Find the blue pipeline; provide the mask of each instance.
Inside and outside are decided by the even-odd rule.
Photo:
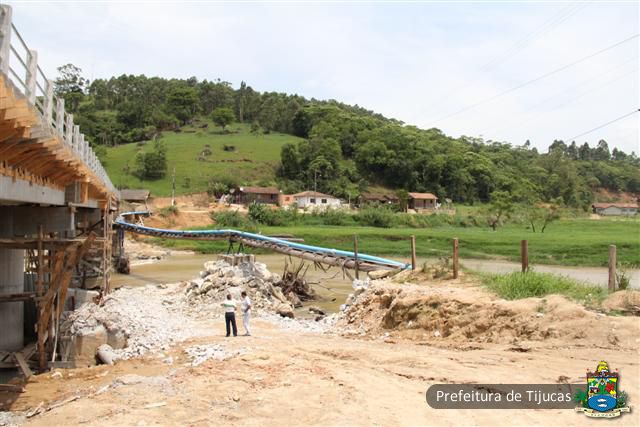
[[[129,223],[124,220],[124,216],[133,215],[148,215],[150,212],[126,212],[119,215],[114,223],[132,231],[137,230],[143,234],[145,232],[167,234],[171,237],[211,237],[215,238],[236,237],[268,242],[287,247],[301,250],[311,252],[355,259],[356,256],[354,252],[308,245],[303,244],[257,234],[230,229],[212,230],[178,230],[162,229],[137,225]],[[358,253],[357,258],[362,261],[403,269],[408,269],[411,265],[384,258]]]

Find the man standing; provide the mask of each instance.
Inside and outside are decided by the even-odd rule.
[[[251,336],[249,325],[251,313],[251,307],[252,309],[251,301],[245,291],[241,291],[241,295],[243,299],[242,303],[243,321],[243,325],[246,331],[245,336]]]
[[[230,330],[232,325],[233,333],[234,337],[238,336],[237,335],[237,329],[235,317],[236,303],[234,300],[232,300],[231,294],[227,294],[226,299],[222,304],[225,310],[226,335],[226,337],[230,337]]]

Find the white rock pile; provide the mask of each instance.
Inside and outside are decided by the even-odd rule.
[[[99,345],[105,343],[113,347],[118,358],[125,359],[142,355],[151,350],[165,350],[173,343],[198,335],[197,326],[183,315],[184,295],[181,287],[177,284],[160,287],[152,286],[133,288],[125,288],[115,291],[106,298],[102,305],[86,304],[74,312],[68,312],[61,326],[62,334],[77,338],[89,337]]]
[[[275,312],[284,317],[294,318],[293,306],[277,285],[282,281],[280,275],[270,272],[265,264],[257,262],[253,263],[243,263],[234,267],[223,261],[210,261],[205,263],[205,270],[200,273],[201,278],[190,281],[186,291],[186,297],[190,307],[195,309],[195,314],[211,315],[211,307],[219,307],[227,294],[231,294],[232,298],[237,301],[241,301],[241,292],[246,291],[252,301],[255,315],[264,312]]]
[[[77,367],[96,364],[96,351],[101,348],[108,350],[108,362],[100,358],[103,363],[140,356],[150,351],[165,351],[175,343],[192,337],[209,335],[211,331],[204,329],[200,320],[216,318],[222,314],[222,302],[229,293],[237,303],[241,301],[241,292],[246,291],[253,302],[253,316],[263,318],[286,329],[314,332],[324,332],[335,322],[333,316],[319,317],[319,321],[294,319],[294,307],[278,285],[282,282],[280,275],[271,273],[263,263],[244,263],[234,267],[223,261],[205,262],[205,270],[200,273],[200,277],[189,282],[120,289],[113,292],[100,303],[88,302],[75,311],[65,312],[61,325],[61,334],[71,338],[72,348],[70,354]],[[199,348],[192,349],[195,364],[211,358],[227,357],[222,348],[215,347]]]

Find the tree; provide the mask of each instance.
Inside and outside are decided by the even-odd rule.
[[[532,232],[536,233],[536,224],[539,224],[540,233],[544,233],[548,225],[560,218],[560,212],[559,210],[562,203],[562,198],[557,198],[548,203],[544,203],[530,204],[526,209],[525,216],[530,224]]]
[[[165,176],[167,171],[167,167],[166,148],[160,140],[156,139],[154,142],[153,150],[149,152],[142,151],[137,154],[135,162],[137,166],[133,174],[140,179],[147,179],[152,180],[159,179]]]
[[[214,123],[221,127],[224,133],[226,126],[234,122],[235,118],[235,114],[231,108],[223,107],[219,107],[214,110],[213,111],[211,116]]]
[[[593,158],[596,160],[610,160],[611,156],[609,148],[607,142],[604,140],[600,140],[597,145],[595,149],[595,152]]]
[[[57,96],[64,98],[67,111],[74,113],[76,112],[80,103],[84,97],[84,92],[85,88],[90,82],[82,76],[82,69],[70,63],[57,68],[59,75],[54,82],[54,91]]]
[[[508,193],[504,191],[494,191],[491,195],[491,202],[487,219],[490,227],[496,232],[497,226],[501,224],[501,219],[505,217],[509,217],[514,210],[514,204],[512,196]]]
[[[167,108],[168,112],[177,118],[183,126],[185,124],[194,117],[198,110],[199,101],[197,92],[194,88],[186,86],[176,86],[171,91],[167,99]]]
[[[409,193],[405,190],[401,189],[396,192],[396,196],[398,197],[399,203],[400,208],[402,212],[407,212],[409,199]]]

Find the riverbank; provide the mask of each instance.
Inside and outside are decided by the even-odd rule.
[[[315,328],[304,328],[311,322],[274,318],[268,315],[254,319],[252,337],[225,338],[221,313],[183,304],[187,284],[139,286],[143,317],[155,312],[159,322],[138,330],[144,336],[157,337],[158,328],[168,326],[174,340],[166,346],[153,346],[142,340],[135,341],[149,348],[140,356],[116,361],[116,365],[62,370],[35,376],[26,384],[25,392],[12,397],[9,406],[26,425],[146,425],[150,424],[203,426],[212,424],[255,425],[414,425],[447,424],[494,425],[501,423],[520,425],[584,425],[585,418],[571,410],[434,410],[425,403],[425,391],[432,384],[489,383],[585,383],[585,368],[593,368],[602,358],[622,374],[621,387],[632,397],[640,395],[640,373],[638,343],[639,317],[610,316],[586,309],[557,295],[507,302],[487,292],[475,279],[463,274],[459,280],[435,280],[424,274],[405,272],[392,281],[381,280],[359,290],[350,308]],[[616,420],[616,425],[638,425],[640,413],[633,411]],[[129,313],[136,310],[127,289],[115,292],[115,304],[121,291]],[[170,313],[171,322],[167,325],[159,321],[164,311]]]
[[[174,251],[165,255],[161,260],[133,265],[129,275],[116,274],[112,276],[112,286],[145,286],[149,284],[159,284],[176,282],[195,275],[202,269],[202,265],[207,261],[215,259],[215,255],[190,252]],[[332,267],[324,271],[311,265],[305,276],[318,296],[316,301],[304,303],[305,307],[312,305],[316,305],[328,312],[337,312],[340,306],[352,291],[351,280],[343,274],[340,269]],[[608,272],[606,268],[590,267],[576,267],[541,265],[532,266],[535,271],[551,273],[568,277],[577,281],[605,288],[607,287]],[[520,270],[520,264],[515,262],[474,259],[461,259],[461,266],[467,270],[490,273],[507,273]],[[283,272],[286,256],[279,254],[260,254],[256,255],[258,261],[265,263],[270,271],[278,273]],[[630,288],[635,289],[640,289],[640,270],[630,268],[627,272],[631,279]],[[418,264],[422,266],[425,262],[436,263],[437,259],[418,258]]]
[[[353,250],[353,236],[357,234],[360,252],[382,256],[393,256],[410,259],[410,236],[416,235],[418,257],[430,258],[451,255],[452,238],[458,238],[461,258],[519,261],[520,241],[524,239],[529,240],[529,259],[531,264],[578,266],[606,266],[608,262],[608,247],[613,244],[617,246],[618,262],[629,267],[640,266],[640,222],[636,219],[602,219],[596,220],[579,218],[562,220],[552,223],[544,233],[533,233],[523,224],[508,224],[493,231],[487,227],[464,227],[442,226],[430,228],[412,228],[402,227],[386,228],[318,225],[297,225],[286,227],[259,226],[259,232],[266,235],[290,234],[303,239],[307,244],[346,250]],[[156,243],[172,249],[186,249],[204,253],[214,253],[225,252],[228,242],[152,239]]]

